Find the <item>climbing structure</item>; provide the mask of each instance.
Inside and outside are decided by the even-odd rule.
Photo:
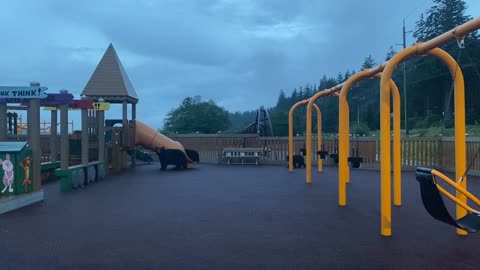
[[[257,112],[256,117],[254,122],[244,127],[241,133],[244,134],[257,134],[260,136],[264,137],[273,136],[273,131],[270,118],[267,110],[263,108],[263,106],[257,110]]]

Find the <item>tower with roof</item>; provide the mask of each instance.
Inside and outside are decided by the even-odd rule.
[[[138,102],[138,96],[123,66],[113,45],[114,44],[110,44],[83,90],[81,95],[86,97],[95,101],[102,101],[109,102],[113,104],[122,104],[123,142],[122,140],[123,149],[127,151],[135,149],[135,133],[136,105]],[[105,143],[103,134],[99,140],[99,149],[104,149]],[[105,116],[103,111],[98,111],[97,117],[101,121],[105,121]],[[131,104],[132,118],[130,123],[127,114],[128,109],[128,104]],[[100,150],[99,156],[99,160],[104,160],[104,151]],[[131,164],[135,168],[135,156],[132,154]]]

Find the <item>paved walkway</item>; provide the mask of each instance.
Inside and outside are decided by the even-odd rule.
[[[113,177],[71,193],[61,194],[57,182],[45,187],[47,201],[0,216],[0,269],[248,269],[480,269],[480,234],[458,237],[454,229],[431,218],[422,207],[418,186],[413,173],[404,173],[404,207],[393,209],[393,238],[382,238],[379,233],[379,173],[375,171],[352,171],[348,194],[348,205],[345,209],[337,206],[336,168],[327,168],[323,174],[314,173],[314,181],[310,186],[304,183],[304,169],[289,173],[286,167],[264,166],[215,166],[202,164],[189,171],[160,171],[158,163],[139,167],[134,171]],[[471,178],[470,188],[480,195],[480,180]]]

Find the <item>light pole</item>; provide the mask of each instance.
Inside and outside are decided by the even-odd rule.
[[[403,100],[404,108],[404,126],[406,133],[407,137],[409,134],[408,128],[407,105],[407,94],[406,75],[406,62],[403,62],[402,66],[403,72],[403,92],[404,102]],[[413,31],[406,31],[405,24],[405,19],[403,19],[402,35],[403,39],[403,43],[401,44],[394,44],[397,45],[402,45],[404,50],[406,47],[406,33],[410,33]]]

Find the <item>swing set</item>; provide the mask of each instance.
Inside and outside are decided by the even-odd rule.
[[[453,80],[452,87],[454,91],[455,139],[455,168],[457,181],[452,180],[437,170],[426,168],[417,168],[417,179],[420,185],[423,204],[428,213],[438,220],[456,227],[458,235],[466,235],[470,232],[476,232],[480,230],[480,212],[467,205],[467,197],[480,207],[480,200],[467,191],[467,174],[470,167],[466,167],[465,91],[463,74],[457,61],[440,47],[456,39],[461,51],[465,47],[464,39],[467,34],[480,29],[480,18],[476,18],[424,43],[417,43],[397,53],[387,62],[374,68],[365,70],[355,74],[343,83],[317,93],[308,100],[306,120],[306,184],[311,183],[312,135],[312,110],[315,100],[320,97],[335,94],[339,97],[339,145],[338,149],[339,167],[339,206],[346,206],[346,190],[349,179],[348,159],[349,141],[349,112],[346,97],[350,86],[364,78],[375,77],[380,78],[380,171],[381,207],[380,211],[381,227],[381,235],[386,236],[391,236],[391,207],[392,202],[391,173],[391,142],[390,109],[391,95],[393,95],[394,133],[393,143],[394,187],[394,205],[401,206],[400,106],[400,101],[398,89],[392,80],[392,75],[396,68],[403,62],[414,57],[430,55],[436,57],[444,63],[448,68]],[[452,217],[448,212],[441,195],[444,195],[456,203],[456,218]],[[437,179],[441,179],[457,190],[455,196],[448,192],[437,183]],[[293,151],[293,139],[289,144],[289,151]],[[355,165],[359,165],[359,160],[355,160]]]
[[[460,49],[464,49],[464,39],[467,34],[480,28],[480,17],[455,28],[425,43],[418,43],[397,53],[387,62],[381,78],[380,89],[380,125],[381,131],[380,135],[381,177],[381,234],[385,236],[391,236],[391,189],[390,172],[391,168],[390,145],[390,98],[389,85],[393,72],[398,65],[411,57],[428,55],[435,56],[445,64],[448,68],[453,80],[455,117],[455,157],[456,177],[457,181],[453,181],[438,171],[426,168],[417,168],[417,178],[419,182],[424,206],[433,217],[456,227],[458,235],[466,235],[479,229],[480,217],[472,215],[473,209],[467,206],[467,197],[478,204],[478,199],[467,191],[466,144],[465,109],[465,94],[463,74],[457,61],[446,52],[438,47],[456,39]],[[456,220],[450,216],[443,203],[440,192],[456,203]],[[437,184],[437,178],[442,179],[456,189],[456,197],[449,193]]]

